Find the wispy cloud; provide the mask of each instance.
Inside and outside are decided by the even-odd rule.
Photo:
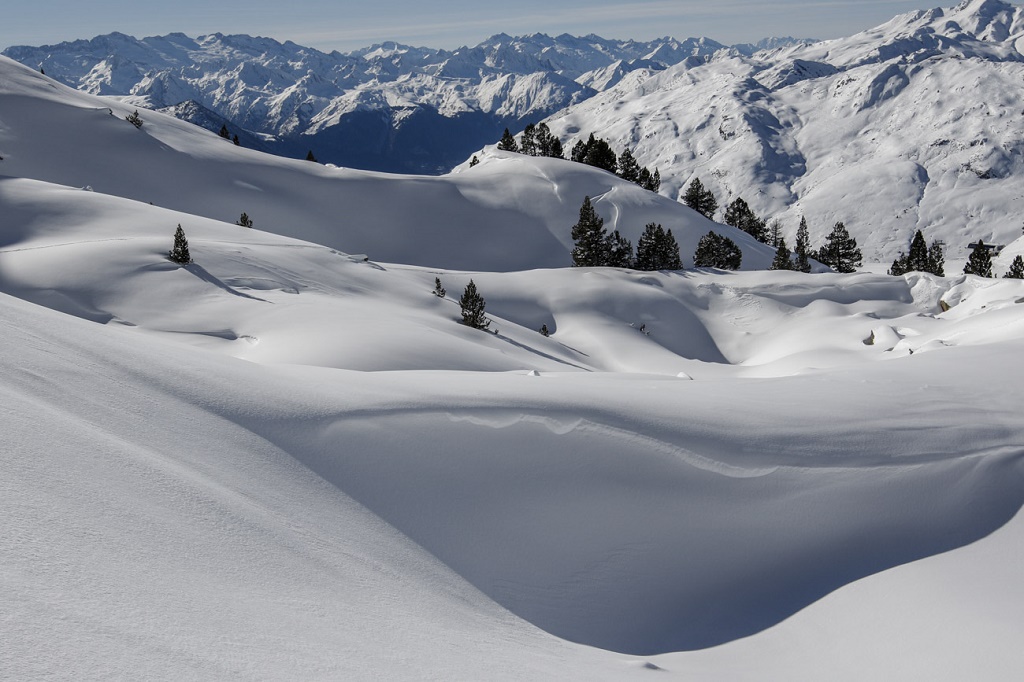
[[[511,14],[506,6],[481,6],[471,14],[446,14],[433,4],[421,14],[406,12],[404,21],[380,18],[350,21],[339,29],[294,25],[289,36],[295,41],[326,46],[363,45],[384,40],[395,40],[420,43],[441,39],[450,47],[467,36],[476,36],[476,41],[494,33],[568,32],[581,33],[597,30],[610,31],[609,37],[639,37],[640,30],[650,35],[670,34],[680,38],[696,35],[715,37],[714,31],[751,32],[750,20],[754,17],[776,20],[772,27],[757,27],[768,35],[770,30],[788,25],[808,26],[816,16],[863,14],[866,7],[882,11],[880,18],[921,7],[921,1],[894,2],[889,0],[780,0],[773,2],[753,0],[720,0],[710,3],[705,0],[661,1],[615,4],[592,2],[581,5],[542,8],[534,2]]]

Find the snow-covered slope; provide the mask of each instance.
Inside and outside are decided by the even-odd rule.
[[[584,196],[592,197],[609,230],[618,229],[635,243],[647,222],[659,222],[676,233],[685,260],[691,260],[698,239],[711,228],[729,235],[745,250],[744,267],[765,268],[773,252],[730,227],[717,226],[683,206],[596,169],[571,162],[494,153],[476,168],[443,177],[399,176],[332,168],[306,161],[290,160],[246,149],[169,116],[143,110],[144,124],[138,130],[124,119],[134,108],[69,89],[5,58],[0,59],[0,173],[90,189],[232,223],[245,211],[260,228],[382,260],[448,268],[504,270],[562,266],[570,263],[571,231]]]
[[[598,131],[616,148],[631,147],[641,164],[662,169],[663,195],[680,196],[694,176],[717,193],[720,207],[740,195],[762,216],[780,219],[791,244],[801,215],[808,217],[812,239],[819,245],[836,221],[843,220],[870,260],[890,262],[920,228],[928,239],[945,239],[951,258],[965,258],[967,243],[979,239],[1004,244],[1018,236],[1024,201],[1024,134],[1019,123],[1024,100],[1024,8],[996,0],[971,0],[951,9],[905,14],[878,28],[851,37],[804,46],[789,46],[752,55],[720,53],[708,63],[684,62],[656,75],[623,82],[547,121],[554,132],[569,140]]]
[[[534,269],[546,243],[557,244],[564,265],[567,235],[582,192],[593,193],[610,225],[663,219],[685,241],[713,226],[678,204],[574,163],[495,154],[476,167],[440,179],[355,172],[260,155],[164,115],[144,111],[141,130],[122,120],[131,108],[70,90],[10,61],[0,60],[0,434],[0,519],[0,677],[196,679],[765,679],[1010,679],[1021,667],[1024,597],[1017,570],[1024,544],[1024,424],[1019,414],[1024,366],[1024,281],[957,276],[682,271],[654,273],[602,268]],[[493,334],[460,325],[456,298],[471,277],[486,299]],[[175,225],[185,226],[195,262],[181,267],[166,259]],[[374,253],[410,254],[413,264],[349,255],[358,239]],[[256,230],[232,224],[241,209],[256,218]],[[1024,250],[1024,238],[1006,247],[1002,261]],[[432,294],[435,276],[449,289],[445,299]],[[769,256],[748,243],[745,261]]]
[[[568,270],[527,273],[473,273],[488,299],[497,336],[459,326],[457,306],[429,293],[435,273],[454,290],[467,275],[353,261],[330,249],[207,220],[193,224],[193,266],[177,267],[162,257],[170,236],[151,227],[187,216],[104,195],[10,178],[0,182],[0,205],[9,217],[0,254],[1,290],[105,325],[75,323],[4,300],[6,402],[5,433],[15,434],[8,468],[20,472],[5,499],[19,536],[35,538],[56,574],[27,571],[38,556],[17,543],[4,553],[18,562],[5,594],[18,594],[18,620],[8,621],[18,663],[46,671],[73,655],[81,671],[98,675],[137,657],[204,674],[238,675],[298,657],[307,670],[409,675],[409,664],[437,671],[496,670],[495,661],[524,659],[495,676],[617,677],[641,662],[568,647],[502,615],[402,540],[382,519],[517,616],[569,640],[639,655],[701,648],[758,633],[856,578],[976,541],[1006,522],[1024,502],[1017,400],[1024,286],[1020,281],[751,273],[730,275]],[[260,646],[243,661],[228,656],[227,641],[187,657],[185,652],[225,631],[255,643],[286,637],[284,647]],[[994,671],[1013,663],[1017,648],[1000,646],[979,663]],[[36,629],[63,632],[62,644],[30,655]],[[982,599],[1021,599],[1007,583],[995,583]],[[411,652],[404,661],[366,663],[397,647]],[[261,585],[240,601],[222,583]],[[483,627],[486,645],[451,648]],[[159,632],[138,620],[150,609],[163,613]],[[53,479],[70,446],[79,465]],[[430,627],[449,645],[408,638]],[[686,671],[691,659],[668,657],[661,667]],[[75,588],[58,575],[89,575],[88,587]],[[400,616],[380,614],[380,599],[401,606]],[[662,376],[596,373],[584,369],[653,372]],[[553,328],[550,339],[535,333],[538,320]],[[117,632],[95,647],[94,631]],[[189,606],[169,606],[183,589]],[[772,665],[794,665],[761,650]],[[867,591],[878,609],[885,591]],[[89,539],[60,542],[52,532]],[[733,665],[713,665],[726,680]],[[341,368],[424,371],[352,372]]]

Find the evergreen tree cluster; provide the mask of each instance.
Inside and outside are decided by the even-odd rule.
[[[604,227],[604,221],[597,213],[589,197],[585,198],[580,210],[578,222],[572,227],[572,237],[574,241],[572,256],[574,267],[612,267],[635,268],[639,270],[677,270],[682,268],[678,245],[670,229],[666,231],[660,224],[649,223],[639,240],[635,257],[631,242],[615,230],[609,234]]]
[[[734,270],[740,269],[742,258],[742,253],[738,246],[732,240],[713,231],[709,231],[706,235],[701,238],[694,255],[694,267],[707,267]]]
[[[591,132],[586,142],[579,139],[571,151],[570,160],[600,168],[612,173],[645,189],[655,192],[659,191],[661,181],[660,172],[657,168],[653,173],[647,167],[640,167],[631,150],[625,149],[621,154],[617,155],[605,139],[597,137]]]
[[[650,223],[645,226],[645,230],[638,241],[634,268],[638,270],[654,271],[661,270],[676,270],[683,269],[678,244],[670,229],[664,230],[661,224]]]
[[[551,133],[546,123],[537,124],[530,123],[526,126],[519,142],[506,128],[497,146],[498,150],[525,154],[523,155],[564,159],[564,151],[560,140]]]
[[[927,272],[939,276],[944,276],[944,253],[942,245],[938,240],[933,241],[931,245],[927,245],[921,230],[917,230],[909,249],[909,253],[900,252],[899,256],[894,261],[889,271],[890,275],[898,276],[911,272]]]
[[[738,197],[725,208],[724,222],[749,234],[759,242],[768,243],[768,233],[766,221],[758,217],[741,197]]]
[[[222,138],[231,140],[236,146],[240,146],[240,141],[237,134],[232,136],[229,130],[225,124],[223,124],[218,134]]]
[[[541,122],[538,126],[531,123],[526,126],[521,136],[520,153],[527,155],[562,159],[564,155],[562,144],[559,139],[551,133],[546,123]]]
[[[596,137],[591,133],[586,142],[579,140],[570,152],[570,160],[601,168],[651,191],[657,192],[660,188],[660,172],[657,168],[653,173],[647,168],[639,165],[630,149],[625,149],[621,154],[617,155],[606,140]],[[531,123],[526,126],[518,141],[506,128],[497,146],[499,150],[533,156],[556,158],[564,158],[564,150],[558,137],[551,133],[546,123],[535,124]]]
[[[143,124],[143,119],[139,115],[138,110],[135,110],[132,114],[125,116],[125,120],[126,120],[132,124],[137,128],[141,128]]]
[[[813,257],[809,242],[809,235],[806,219],[802,217],[797,233],[795,247],[791,252],[782,235],[782,225],[777,219],[770,223],[757,216],[742,197],[737,197],[725,209],[723,220],[727,224],[737,228],[751,235],[755,239],[776,248],[776,256],[770,268],[792,270],[808,273],[812,270],[808,258]],[[683,194],[683,202],[689,207],[712,221],[718,208],[718,202],[713,192],[705,186],[698,177],[694,177]],[[715,251],[711,247],[712,241],[708,241],[708,250]],[[711,267],[724,267],[719,264]]]

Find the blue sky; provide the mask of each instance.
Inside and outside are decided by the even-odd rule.
[[[837,37],[877,25],[900,13],[937,6],[953,6],[956,0],[904,1],[880,0],[656,0],[633,2],[602,0],[518,0],[512,3],[489,3],[478,0],[398,0],[394,2],[332,0],[248,0],[179,0],[157,3],[120,0],[50,0],[46,2],[22,2],[4,12],[0,24],[0,47],[49,44],[118,31],[139,37],[179,32],[194,36],[212,32],[253,34],[292,41],[324,50],[349,50],[386,40],[442,48],[475,44],[495,33],[523,34],[536,32],[581,34],[594,33],[610,38],[649,39],[666,35],[682,38],[704,35],[724,43],[751,42],[766,36]]]

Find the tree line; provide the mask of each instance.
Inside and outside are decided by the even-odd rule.
[[[653,173],[646,167],[641,167],[628,147],[617,155],[607,141],[591,133],[586,141],[579,139],[570,152],[569,160],[603,169],[639,186],[650,191],[658,192],[661,184],[660,172],[656,167]],[[518,141],[506,128],[497,146],[498,150],[537,156],[564,159],[564,150],[559,138],[551,133],[547,125],[543,122],[536,125],[532,123],[527,125]],[[472,168],[479,160],[474,156],[470,163]]]
[[[841,273],[853,272],[862,265],[862,252],[842,221],[836,223],[821,248],[815,250],[811,247],[806,217],[802,217],[797,230],[794,250],[790,249],[781,233],[781,225],[778,220],[770,222],[756,215],[742,196],[738,196],[724,208],[723,222],[745,232],[758,241],[777,249],[770,270],[790,270],[809,273],[811,269],[810,260],[816,260]],[[719,206],[713,192],[705,187],[699,178],[695,177],[684,192],[683,200],[686,205],[712,221]]]

